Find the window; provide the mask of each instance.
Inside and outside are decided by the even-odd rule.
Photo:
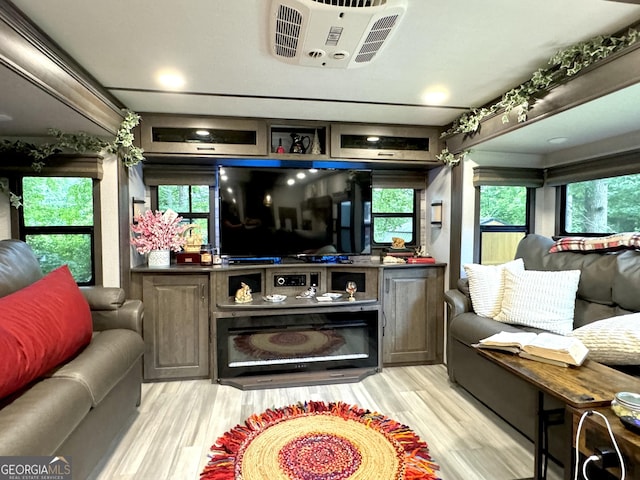
[[[170,208],[182,216],[185,223],[195,224],[201,227],[199,232],[202,236],[203,243],[211,243],[209,240],[210,187],[206,185],[158,185],[158,209],[164,211]]]
[[[89,178],[63,177],[32,177],[24,176],[21,181],[23,204],[23,208],[19,209],[20,238],[29,244],[38,258],[42,269],[45,274],[63,265],[67,264],[77,283],[83,285],[95,284],[94,251],[94,217],[93,180]]]
[[[562,195],[561,212],[561,233],[565,235],[575,234],[586,235],[599,235],[640,230],[640,214],[637,209],[640,199],[640,174],[633,174],[607,178],[603,178],[579,182],[569,183],[561,188]]]
[[[379,245],[391,244],[393,236],[404,239],[406,244],[416,244],[416,225],[417,199],[416,190],[409,188],[372,188],[372,195],[373,243]]]
[[[529,207],[531,203],[532,189],[521,186],[489,186],[485,185],[479,187],[480,223],[479,227],[480,233],[480,263],[488,265],[500,264],[508,261],[513,260],[518,243],[529,230]]]

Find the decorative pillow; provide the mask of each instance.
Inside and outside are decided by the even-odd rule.
[[[476,314],[491,318],[495,317],[500,311],[503,299],[504,283],[504,271],[507,269],[511,271],[524,271],[523,259],[519,258],[501,265],[464,264],[464,269],[468,278],[469,284],[469,290],[474,310]]]
[[[549,253],[554,253],[564,251],[593,252],[610,252],[625,249],[635,249],[640,248],[640,233],[630,233],[626,232],[602,237],[565,237],[556,241],[549,251]]]
[[[91,311],[88,304],[74,280],[67,266],[62,266],[41,279],[26,287],[0,299],[0,399],[16,391],[47,372],[75,354],[91,341],[92,331]]]
[[[580,276],[580,270],[544,271],[526,270],[522,272],[512,272],[506,269],[504,273],[505,279],[504,292],[501,311],[493,318],[499,322],[523,325],[565,335],[573,331],[573,321],[576,295]]]
[[[598,320],[574,330],[571,335],[580,339],[589,350],[588,358],[598,362],[610,365],[640,365],[640,313],[635,313]]]

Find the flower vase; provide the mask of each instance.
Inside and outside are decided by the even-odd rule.
[[[148,259],[148,267],[166,267],[170,266],[170,249],[164,249],[162,250],[153,250],[149,252]]]

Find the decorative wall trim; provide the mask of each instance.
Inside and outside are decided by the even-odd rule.
[[[48,37],[25,17],[23,13],[9,2],[0,2],[0,63],[13,71],[37,87],[46,92],[105,130],[105,133],[115,134],[123,118],[122,105],[79,65],[65,53]]]
[[[623,89],[640,82],[640,43],[637,43],[627,49],[603,60],[579,73],[566,82],[555,87],[539,101],[534,104],[527,114],[527,122],[518,122],[516,110],[509,113],[509,123],[502,122],[502,111],[483,120],[477,133],[471,134],[462,133],[453,135],[445,140],[449,152],[458,153],[471,148],[488,140],[521,128],[525,128],[531,124],[609,94]]]

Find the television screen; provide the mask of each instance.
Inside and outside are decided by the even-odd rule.
[[[272,257],[351,255],[370,254],[371,228],[371,171],[365,170],[331,168],[312,168],[226,167],[219,168],[219,226],[221,254],[233,257]]]

